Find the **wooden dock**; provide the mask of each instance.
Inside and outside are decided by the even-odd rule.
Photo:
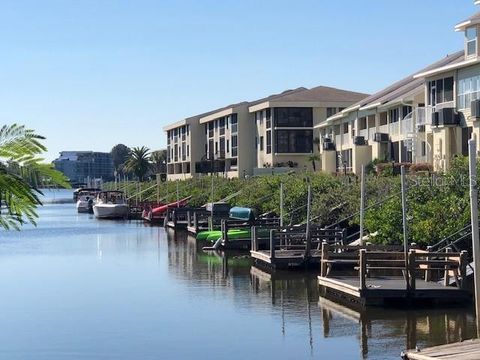
[[[311,226],[307,235],[306,227],[293,227],[271,230],[267,239],[260,237],[256,233],[252,233],[251,256],[257,266],[272,269],[284,269],[291,268],[319,266],[321,258],[321,247],[322,243],[343,244],[345,237],[345,231],[342,229],[324,229],[317,226]],[[268,241],[268,248],[263,250],[260,249],[261,241]]]
[[[410,250],[407,263],[403,252],[381,251],[368,251],[364,248],[358,251],[358,264],[355,268],[359,275],[332,275],[326,267],[326,263],[322,261],[321,273],[318,279],[321,288],[322,296],[357,307],[376,305],[394,304],[407,305],[413,303],[456,304],[471,301],[471,294],[466,288],[465,271],[467,259],[466,253],[438,253],[418,252]],[[448,286],[450,276],[455,279],[456,286]],[[436,281],[441,272],[444,276],[442,281]],[[331,260],[327,257],[327,264],[331,264]]]
[[[455,359],[470,360],[476,360],[480,359],[480,339],[472,339],[450,344],[442,345],[424,349],[420,349],[420,351],[415,350],[409,350],[402,353],[400,357],[404,360],[451,360]]]

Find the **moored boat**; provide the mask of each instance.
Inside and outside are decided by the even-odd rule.
[[[76,208],[78,213],[93,213],[93,207],[96,201],[96,197],[98,196],[99,191],[91,190],[83,190],[78,193],[77,196]]]
[[[191,197],[190,195],[189,197],[182,199],[178,201],[167,204],[162,205],[149,210],[150,211],[144,211],[143,215],[143,219],[149,222],[162,222],[168,209],[170,208],[183,207],[187,204]]]
[[[129,213],[129,207],[126,201],[124,193],[121,191],[103,191],[98,194],[96,202],[93,207],[93,211],[96,218],[107,219],[124,219],[128,217]]]

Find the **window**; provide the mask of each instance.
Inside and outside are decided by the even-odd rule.
[[[444,100],[445,102],[449,102],[453,101],[453,91],[454,81],[453,77],[449,77],[444,79]]]
[[[208,137],[210,137],[210,138],[214,136],[214,123],[213,121],[208,123],[208,128],[209,132],[208,133]]]
[[[313,130],[276,130],[276,153],[311,153],[313,150]]]
[[[337,112],[337,108],[333,107],[327,107],[327,118],[328,118],[336,114]]]
[[[226,142],[226,152],[229,153],[229,139],[227,139]]]
[[[263,151],[264,145],[264,137],[262,136],[260,136],[260,151]]]
[[[343,134],[347,134],[349,131],[349,123],[344,123],[343,126]]]
[[[476,55],[477,51],[477,31],[476,27],[469,27],[471,28],[467,28],[465,33],[466,35],[466,46],[467,56],[469,56]]]
[[[226,138],[222,137],[220,139],[220,152],[219,157],[223,159],[225,158],[225,139]]]
[[[231,133],[236,133],[238,132],[237,123],[237,114],[232,114],[231,117]],[[233,144],[232,145],[233,147]]]
[[[312,108],[296,108],[291,107],[287,108],[274,108],[274,119],[276,127],[313,127],[313,113]]]
[[[220,128],[219,133],[220,135],[224,135],[225,133],[225,118],[221,118],[219,121],[219,126]]]
[[[465,109],[471,107],[471,102],[480,98],[480,76],[475,76],[463,79],[459,79],[458,84],[458,100],[457,107],[460,109]]]
[[[187,145],[186,148],[186,155],[189,156],[189,145]]]
[[[267,109],[266,110],[266,128],[269,129],[271,128],[271,109],[269,108]]]
[[[186,143],[184,142],[182,142],[181,154],[182,156],[182,161],[185,161],[186,159]]]
[[[396,122],[399,120],[399,115],[398,108],[394,108],[396,109],[392,109],[389,111],[390,117],[390,121],[391,123]]]
[[[412,113],[412,107],[410,106],[403,106],[402,109],[402,119],[404,119],[409,115]]]
[[[212,138],[208,143],[208,159],[210,160],[214,159],[214,142]]]
[[[237,135],[232,135],[231,138],[231,153],[232,157],[236,157],[237,155],[238,146],[237,141]]]
[[[266,153],[269,154],[271,153],[271,132],[270,130],[266,132]]]

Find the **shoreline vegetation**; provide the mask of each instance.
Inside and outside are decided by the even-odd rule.
[[[351,232],[359,226],[360,180],[357,176],[337,176],[316,172],[307,172],[255,177],[244,179],[226,179],[219,175],[213,175],[213,201],[219,201],[239,191],[238,195],[227,201],[233,205],[253,208],[257,214],[272,212],[279,214],[280,184],[283,183],[284,193],[284,222],[288,224],[297,224],[306,221],[307,184],[312,186],[312,222],[322,226],[331,226],[348,227]],[[456,157],[452,162],[450,170],[444,174],[431,173],[420,166],[420,171],[411,170],[408,174],[408,190],[407,194],[409,241],[423,247],[434,244],[468,225],[470,217],[469,208],[469,193],[468,162],[466,157]],[[400,189],[400,177],[393,174],[392,164],[369,167],[365,182],[366,198],[365,227],[368,233],[376,235],[370,237],[369,241],[376,244],[402,244],[402,213]],[[197,178],[159,183],[158,188],[156,181],[107,183],[103,185],[105,189],[123,189],[131,199],[141,201],[156,201],[158,196],[162,202],[171,202],[190,196],[189,206],[199,207],[212,200],[212,176],[206,176]],[[136,195],[140,191],[142,195]]]

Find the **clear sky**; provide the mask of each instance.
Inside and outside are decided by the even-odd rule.
[[[165,146],[164,124],[235,102],[254,99],[295,87],[324,85],[364,92],[374,92],[448,54],[461,49],[463,45],[462,35],[454,32],[453,26],[480,9],[473,5],[473,0],[303,0],[221,0],[0,0],[0,124],[22,123],[47,137],[48,159],[53,160],[61,150],[88,150],[109,151],[117,142],[132,146],[145,145],[155,150]]]

